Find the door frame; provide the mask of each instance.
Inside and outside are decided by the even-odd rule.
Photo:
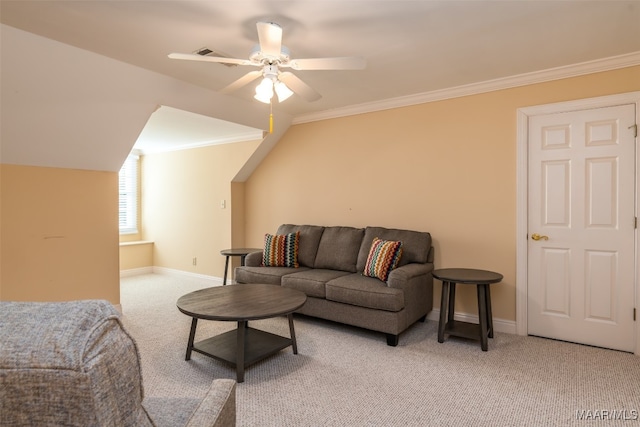
[[[636,125],[640,125],[640,91],[621,94],[520,108],[517,111],[517,151],[516,178],[517,182],[516,255],[516,334],[521,335],[527,335],[528,329],[527,305],[528,285],[528,172],[528,120],[532,116],[628,104],[636,104]],[[636,227],[635,234],[635,250],[636,254],[634,283],[635,305],[637,312],[635,327],[635,354],[640,356],[640,290],[638,284],[640,277],[640,234]],[[640,185],[639,181],[640,171],[640,148],[636,136],[635,216],[640,217]]]

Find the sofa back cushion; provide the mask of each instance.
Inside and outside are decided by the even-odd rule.
[[[356,272],[356,265],[359,251],[364,235],[364,229],[349,227],[325,227],[319,245],[314,267],[318,269],[327,269],[351,272]]]
[[[122,328],[117,310],[106,301],[93,300],[55,303],[0,302],[0,387],[2,394],[0,401],[1,424],[13,425],[120,426],[152,426],[151,422],[141,403],[143,395],[138,354],[134,341]]]
[[[398,267],[411,263],[426,263],[428,260],[428,255],[432,244],[431,233],[396,229],[391,229],[380,227],[366,227],[357,260],[357,271],[362,272],[364,270],[374,237],[385,240],[402,242],[402,247],[403,251],[398,264]]]
[[[298,252],[298,262],[300,266],[309,267],[313,267],[318,249],[320,239],[323,233],[324,227],[311,225],[303,225],[283,224],[278,229],[276,234],[281,235],[292,233],[299,231]]]

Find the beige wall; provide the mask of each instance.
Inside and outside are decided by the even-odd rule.
[[[41,167],[19,166],[4,164],[0,166],[1,208],[1,248],[0,299],[26,301],[56,301],[80,299],[105,299],[115,304],[120,304],[118,252],[118,174],[114,172],[103,172]]]
[[[293,126],[247,181],[245,187],[246,245],[261,247],[264,232],[274,232],[280,223],[363,226],[370,225],[431,231],[436,249],[436,267],[464,267],[494,270],[504,274],[504,281],[492,288],[493,313],[496,318],[515,320],[516,214],[516,109],[523,107],[640,90],[640,66],[625,69],[384,111]],[[475,289],[460,289],[456,311],[477,313]],[[436,280],[435,305],[439,306],[440,284]]]
[[[153,242],[137,241],[129,241],[131,242],[120,243],[119,253],[120,267],[121,272],[122,271],[139,269],[153,267]]]
[[[223,278],[225,258],[219,254],[221,250],[240,243],[232,240],[232,211],[235,207],[232,203],[231,182],[234,176],[255,150],[261,141],[248,141],[163,153],[145,155],[142,159],[143,169],[142,185],[143,199],[143,239],[154,242],[153,262],[156,266]],[[222,199],[227,204],[224,209],[220,206]],[[197,257],[197,265],[193,265],[192,259]]]
[[[244,182],[231,182],[231,199],[233,208],[232,211],[231,225],[232,239],[232,247],[239,248],[245,246],[245,203]]]

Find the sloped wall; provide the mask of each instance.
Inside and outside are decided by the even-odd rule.
[[[1,107],[2,117],[1,137],[2,143],[0,154],[2,163],[93,170],[118,171],[153,111],[161,104],[257,128],[264,128],[267,124],[262,106],[187,84],[165,76],[4,25],[0,25],[2,41]],[[284,116],[280,123],[288,124],[289,118]]]

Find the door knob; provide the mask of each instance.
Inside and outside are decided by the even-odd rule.
[[[532,239],[536,241],[541,240],[547,240],[549,239],[548,236],[544,235],[536,234],[538,233],[533,233],[531,236]]]

